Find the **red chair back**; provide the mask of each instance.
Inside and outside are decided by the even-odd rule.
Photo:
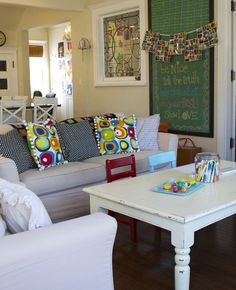
[[[106,162],[106,169],[107,181],[108,183],[121,178],[128,177],[135,177],[136,175],[136,166],[135,157],[132,153],[132,155],[114,159],[107,159]],[[125,171],[116,173],[112,173],[112,169],[123,167],[125,167],[126,166],[130,166],[130,169]]]

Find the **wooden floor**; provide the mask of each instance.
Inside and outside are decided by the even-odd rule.
[[[138,221],[138,242],[133,244],[130,240],[129,231],[129,227],[125,225],[119,225],[114,248],[113,263],[115,290],[174,290],[174,249],[170,241],[170,233],[164,230],[162,231],[161,235],[157,232],[153,226]],[[236,290],[236,216],[233,216],[199,231],[195,235],[195,243],[191,250],[191,258],[190,265],[191,269],[190,290]]]

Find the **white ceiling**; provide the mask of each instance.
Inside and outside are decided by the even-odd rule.
[[[78,11],[83,9],[88,1],[84,0],[36,0],[0,0],[0,5],[9,6],[13,6],[11,5],[18,6],[31,7],[50,8],[54,9],[73,10]]]

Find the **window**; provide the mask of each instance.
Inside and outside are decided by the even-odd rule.
[[[146,1],[142,0],[133,0],[98,8],[93,10],[93,33],[95,45],[94,46],[94,66],[95,70],[94,72],[95,86],[127,86],[144,85],[146,84],[147,62],[147,54],[141,50],[141,41],[143,38],[147,27],[146,22],[147,17],[146,16]]]
[[[49,82],[48,67],[48,63],[46,51],[46,43],[39,43],[37,42],[36,44],[32,43],[30,43],[29,47],[29,51],[30,59],[29,57],[30,71],[30,78],[31,96],[33,96],[33,92],[36,91],[41,91],[43,95],[43,96],[47,93],[49,92]]]

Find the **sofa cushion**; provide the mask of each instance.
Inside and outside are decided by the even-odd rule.
[[[27,138],[31,154],[40,170],[53,166],[58,165],[64,164],[64,159],[60,144],[59,138],[55,126],[51,124],[47,125],[31,123],[26,124],[27,134]]]
[[[2,217],[1,213],[0,216],[0,237],[4,236],[6,232],[6,224]]]
[[[98,163],[71,162],[60,166],[53,167],[46,169],[48,170],[40,171],[34,169],[26,171],[20,175],[20,180],[25,183],[28,188],[40,196],[40,194],[47,194],[47,193],[60,191],[88,184],[97,182],[104,181],[106,177],[105,172],[104,166]]]
[[[99,150],[101,155],[113,154],[129,152],[135,152],[139,151],[136,135],[135,120],[135,115],[127,117],[116,119],[118,118],[109,120],[104,118],[96,117],[94,120],[96,131],[97,142]]]
[[[49,225],[52,223],[50,218],[43,204],[39,198],[32,192],[24,186],[17,184],[11,183],[3,179],[0,179],[0,202],[4,218],[8,226],[9,232],[15,233],[23,231],[35,229],[44,226]]]
[[[83,162],[88,163],[97,163],[102,165],[105,167],[106,158],[107,159],[113,159],[127,156],[128,155],[133,154],[135,155],[136,165],[136,170],[137,174],[142,173],[149,171],[149,167],[148,156],[150,156],[162,151],[151,150],[153,151],[140,151],[136,153],[125,153],[121,155],[111,154],[113,155],[104,155],[99,157],[95,157],[88,159]],[[165,167],[165,165],[161,166],[159,168]]]
[[[21,137],[16,129],[14,129],[1,136],[0,134],[0,154],[5,157],[14,160],[15,163],[19,174],[31,168],[35,168],[36,166],[33,159],[30,154],[26,141]]]
[[[60,123],[63,123],[72,124],[80,122],[82,120],[88,120],[89,124],[93,131],[94,134],[95,132],[94,119],[96,116],[84,116],[82,117],[78,117],[66,119],[67,120],[60,121]],[[98,114],[97,116],[104,117],[104,118],[108,119],[117,118],[118,116],[117,117],[116,113],[106,113],[102,114]]]
[[[137,120],[136,129],[137,133],[137,137],[139,145],[141,151],[150,150],[157,150],[159,149],[158,140],[158,130],[160,122],[160,114],[156,114],[148,117],[138,117]]]
[[[58,123],[56,126],[62,147],[63,153],[66,160],[70,162],[79,161],[96,156],[99,156],[99,151],[97,147],[95,139],[91,128],[89,124],[88,120],[84,120],[77,123],[71,124],[62,124]]]

